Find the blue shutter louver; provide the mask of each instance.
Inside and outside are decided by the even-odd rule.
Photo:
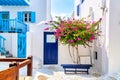
[[[18,15],[17,17],[19,18],[17,19],[23,22],[23,12],[18,12],[17,16]]]
[[[36,20],[36,16],[35,12],[31,12],[31,21],[33,24]]]

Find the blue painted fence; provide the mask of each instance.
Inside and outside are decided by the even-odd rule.
[[[0,35],[0,52],[4,54],[6,54],[6,51],[4,47],[4,43],[6,39]]]
[[[16,19],[8,19],[4,20],[0,20],[0,32],[17,32],[24,33],[28,31],[29,30],[27,24],[24,23]]]

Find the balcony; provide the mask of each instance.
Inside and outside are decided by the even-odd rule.
[[[7,19],[5,20],[0,20],[0,32],[9,32],[20,33],[24,33],[28,31],[28,27],[27,24],[24,23],[16,19]]]
[[[29,6],[30,0],[0,0],[0,6]]]

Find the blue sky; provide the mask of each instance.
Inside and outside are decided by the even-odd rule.
[[[74,0],[51,0],[51,12],[53,17],[56,16],[71,16],[72,12],[73,14],[74,6]]]

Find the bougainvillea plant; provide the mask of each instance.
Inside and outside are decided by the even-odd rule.
[[[102,19],[101,18],[97,21],[96,22],[94,21],[87,21],[87,19],[86,18],[76,19],[78,20],[74,19],[57,17],[57,20],[55,21],[49,21],[49,24],[52,25],[52,28],[55,29],[55,35],[58,40],[63,44],[69,45],[68,46],[70,55],[74,63],[80,63],[80,55],[78,49],[78,45],[83,45],[85,48],[86,46],[90,47],[90,43],[92,43],[97,37],[98,36],[100,35],[100,31],[98,27],[98,26]],[[71,46],[76,49],[76,53],[73,52],[72,54],[70,51],[70,46]],[[45,30],[49,29],[50,28],[46,28]]]

